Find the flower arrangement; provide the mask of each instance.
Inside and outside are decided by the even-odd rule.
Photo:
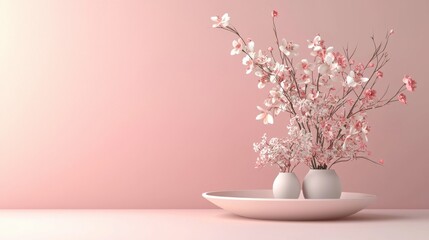
[[[312,169],[328,169],[336,164],[358,159],[363,159],[379,165],[383,164],[384,160],[376,161],[370,158],[367,144],[370,127],[367,117],[367,112],[395,102],[407,104],[406,90],[413,92],[416,88],[416,82],[410,75],[405,75],[398,89],[389,95],[389,87],[381,91],[376,88],[377,83],[383,79],[384,75],[382,69],[389,61],[387,49],[390,38],[394,33],[393,29],[388,31],[382,41],[376,42],[373,35],[371,38],[374,48],[370,58],[364,62],[358,62],[353,59],[356,49],[343,48],[342,52],[336,51],[319,35],[308,41],[308,47],[311,52],[309,59],[297,59],[299,47],[295,42],[279,39],[275,20],[278,15],[278,11],[272,11],[272,19],[276,48],[270,47],[265,51],[261,50],[255,50],[255,42],[249,38],[244,39],[235,27],[230,24],[230,16],[226,13],[221,17],[217,16],[210,18],[214,22],[213,27],[233,33],[237,38],[232,43],[231,55],[244,54],[242,62],[246,69],[246,74],[255,74],[258,78],[258,88],[263,89],[270,84],[270,89],[262,107],[256,106],[260,113],[256,116],[256,120],[262,120],[264,124],[274,124],[274,117],[283,113],[288,114],[290,118],[287,128],[289,134],[284,138],[269,138],[264,134],[260,142],[254,144],[254,150],[259,153],[256,163],[256,167],[262,167],[268,165],[277,165],[281,172],[291,172],[299,163],[304,163]]]

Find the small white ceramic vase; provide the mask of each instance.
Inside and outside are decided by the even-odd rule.
[[[273,194],[274,198],[292,199],[296,199],[299,197],[300,191],[300,184],[298,179],[294,172],[292,173],[280,172],[275,179],[273,183]]]
[[[303,194],[306,199],[340,199],[342,190],[340,180],[335,171],[330,169],[310,169],[304,179],[303,184]]]

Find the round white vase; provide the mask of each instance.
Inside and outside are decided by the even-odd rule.
[[[303,194],[306,199],[337,199],[341,197],[342,188],[341,187],[341,183],[339,178],[334,170],[328,169],[310,169],[304,179],[303,184]]]
[[[299,197],[300,191],[300,184],[298,179],[294,172],[292,173],[280,172],[275,179],[273,183],[273,194],[274,198],[293,199],[295,199]]]

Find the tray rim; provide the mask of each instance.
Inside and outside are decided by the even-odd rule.
[[[243,197],[221,196],[211,195],[211,194],[223,192],[235,192],[242,191],[240,192],[247,191],[271,191],[271,189],[247,189],[243,190],[231,190],[211,191],[202,193],[202,197],[206,199],[219,199],[232,200],[259,201],[270,201],[279,202],[277,201],[284,202],[304,202],[327,201],[331,202],[336,201],[360,201],[364,199],[370,200],[374,200],[378,197],[377,196],[372,194],[356,192],[342,192],[343,195],[343,193],[360,195],[360,197],[358,198],[350,198],[328,199],[307,199],[303,198],[293,199],[288,199],[266,198],[261,198]]]

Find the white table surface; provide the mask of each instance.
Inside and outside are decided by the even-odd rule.
[[[255,220],[238,217],[218,209],[202,210],[0,210],[0,240],[23,240],[27,239],[36,240],[99,239],[107,240],[114,239],[122,240],[143,239],[147,240],[158,239],[205,239],[214,239],[218,240],[231,239],[262,239],[310,239],[314,240],[327,239],[361,240],[382,239],[399,239],[404,240],[429,239],[429,210],[364,210],[346,219],[334,221],[308,222],[288,222]]]

